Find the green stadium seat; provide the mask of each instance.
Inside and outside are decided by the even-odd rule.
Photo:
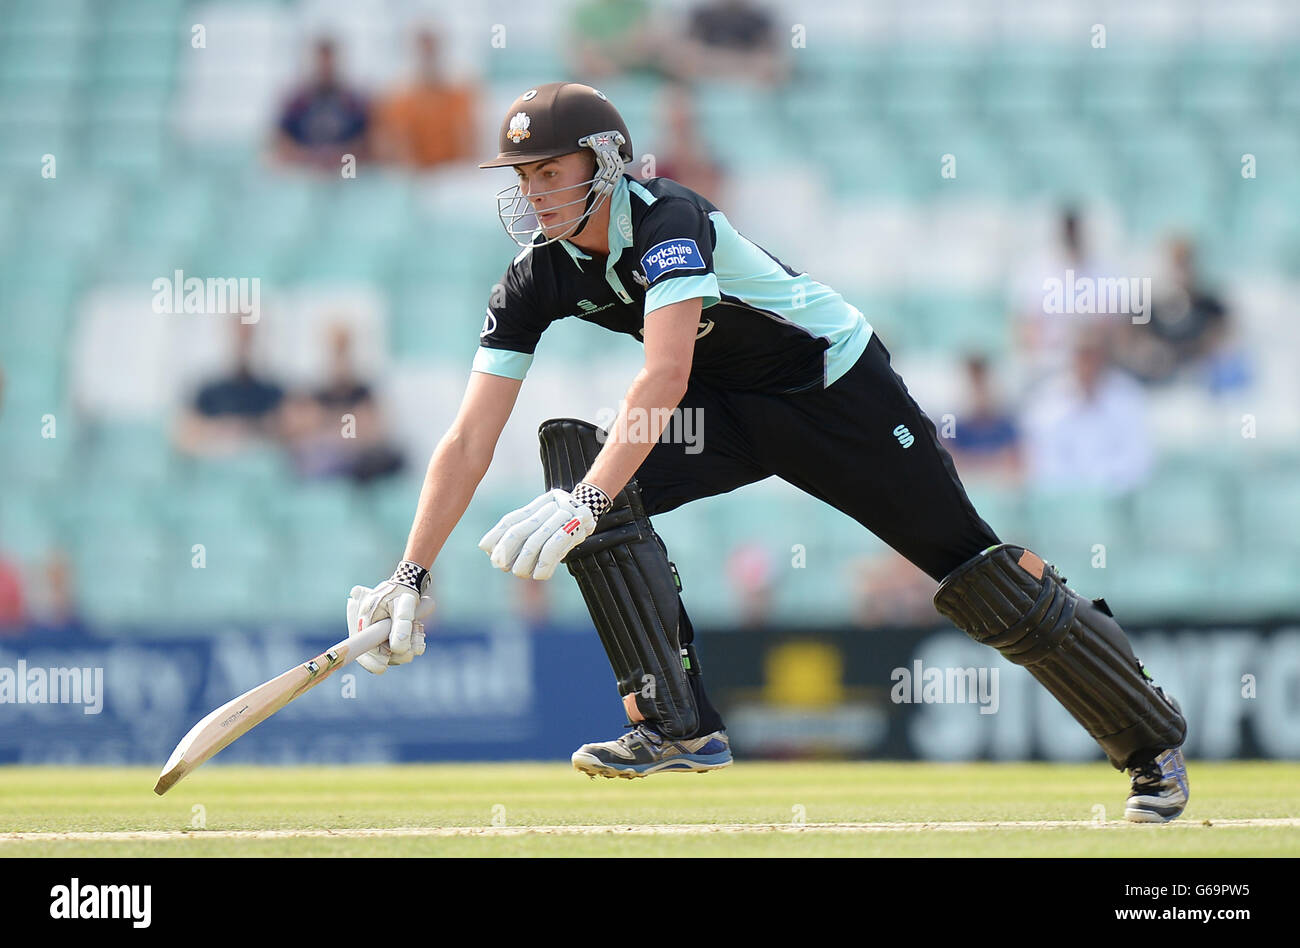
[[[1173,553],[1163,553],[1142,557],[1134,568],[1109,568],[1097,578],[1105,583],[1095,591],[1087,590],[1089,595],[1100,595],[1104,597],[1121,623],[1178,619],[1199,619],[1219,613],[1226,604],[1220,594],[1216,578],[1220,562],[1201,556],[1190,556]]]
[[[352,239],[345,241],[320,238],[300,244],[285,263],[285,278],[294,281],[345,282],[380,282],[391,268],[391,260],[383,247],[364,241]]]
[[[1291,552],[1281,553],[1250,547],[1233,556],[1213,561],[1215,597],[1213,613],[1216,617],[1254,619],[1266,616],[1292,618],[1300,611],[1300,592],[1295,579],[1300,575],[1300,557],[1295,556],[1293,543]]]
[[[5,168],[13,175],[38,175],[43,171],[45,155],[54,155],[56,172],[66,179],[79,149],[79,141],[71,127],[60,118],[52,117],[48,120],[39,119],[11,122],[0,120],[0,168]]]
[[[1061,122],[1057,120],[1016,121],[1002,131],[1008,138],[1006,149],[1018,175],[1016,195],[1046,195],[1069,199],[1114,194],[1118,170],[1099,141],[1097,132],[1087,124]]]
[[[168,431],[160,424],[116,423],[96,426],[92,431],[90,439],[85,446],[82,476],[95,479],[134,484],[166,484],[176,476],[175,459]]]
[[[8,34],[23,33],[59,34],[77,31],[76,27],[93,23],[91,0],[10,0],[6,5],[3,27]]]
[[[180,482],[187,490],[206,491],[227,499],[232,503],[240,503],[239,492],[246,491],[254,494],[281,489],[289,476],[288,462],[280,449],[272,446],[247,450],[229,457],[179,457],[176,462],[181,474]]]
[[[13,485],[6,485],[0,492],[0,535],[3,539],[1,547],[6,555],[11,555],[28,564],[34,564],[42,560],[55,550],[65,547],[66,542],[59,525],[51,510],[58,501],[58,492],[36,488],[28,484],[20,482]]]
[[[511,98],[520,94],[525,90],[524,83],[536,82],[538,76],[567,76],[572,71],[564,58],[562,50],[550,45],[536,46],[516,46],[507,32],[507,45],[502,48],[491,48],[484,54],[483,61],[488,77],[491,81],[512,89]]]
[[[1220,552],[1231,544],[1232,536],[1223,493],[1217,478],[1189,474],[1176,478],[1157,479],[1141,488],[1136,494],[1134,529],[1137,537],[1146,549],[1157,552],[1209,555]]]
[[[998,351],[1010,343],[1010,326],[1006,308],[998,295],[976,295],[968,293],[918,293],[907,296],[907,317],[913,325],[912,332],[925,342],[926,348],[935,351],[961,353],[974,349]]]
[[[406,239],[413,227],[412,196],[409,182],[395,176],[368,174],[351,181],[345,181],[331,193],[323,232],[332,239],[390,243]]]
[[[295,240],[317,228],[320,206],[327,204],[325,185],[307,177],[284,173],[250,173],[241,180],[234,181],[220,194],[221,230],[233,240],[263,235],[268,239]]]
[[[1028,63],[994,62],[987,67],[977,84],[981,111],[995,122],[1022,118],[1031,115],[1053,117],[1074,111],[1075,88],[1065,70],[1051,63]]]
[[[1172,93],[1181,112],[1190,118],[1230,116],[1234,117],[1261,113],[1267,110],[1269,103],[1267,90],[1254,75],[1248,72],[1214,70],[1209,72],[1186,72],[1176,80]]]
[[[136,523],[131,529],[98,532],[91,523],[77,533],[69,551],[72,563],[74,588],[79,607],[89,621],[110,625],[129,622],[156,621],[165,626],[168,620],[182,625],[192,621],[192,613],[186,609],[169,609],[167,600],[179,571],[173,564],[178,558],[162,534]]]
[[[778,569],[774,593],[774,612],[779,615],[795,617],[802,626],[830,625],[840,622],[851,612],[854,592],[851,576],[853,566],[852,561],[836,560],[822,568]],[[726,604],[724,621],[737,622],[741,606],[734,593]]]
[[[116,245],[100,255],[91,273],[96,282],[107,284],[131,284],[151,286],[154,279],[164,275],[170,275],[177,268],[194,274],[193,261],[189,248],[181,243],[159,241],[147,246]]]
[[[1094,559],[1100,564],[1103,551],[1107,571],[1132,559],[1136,543],[1130,528],[1127,500],[1102,491],[1083,490],[1059,491],[1034,490],[1026,496],[1028,545],[1066,572],[1092,571]]]
[[[316,525],[328,526],[345,524],[351,521],[354,507],[353,489],[348,482],[334,480],[292,484],[286,481],[277,486],[285,494],[275,501],[274,509],[269,512],[286,533],[305,530]]]
[[[1241,549],[1259,554],[1277,553],[1294,554],[1300,553],[1300,481],[1293,471],[1289,473],[1251,473],[1233,493],[1240,513]]]
[[[297,589],[287,589],[283,578],[296,570],[286,569],[286,558],[266,558],[219,544],[209,549],[205,544],[203,566],[199,569],[188,545],[170,551],[158,594],[161,601],[151,609],[135,616],[165,615],[185,618],[177,624],[179,633],[202,623],[239,622],[260,622],[283,618],[295,623],[311,621],[318,616],[306,614],[313,603],[303,591],[312,582],[307,576]],[[154,619],[154,625],[166,625]]]
[[[62,82],[37,79],[12,78],[0,83],[0,121],[7,123],[46,123],[60,127],[66,126],[74,119],[79,117],[83,107],[80,87],[75,82]]]
[[[95,83],[89,95],[83,100],[86,116],[96,123],[111,124],[122,123],[134,126],[144,125],[165,126],[170,116],[170,89],[166,85],[148,82],[130,81],[125,82],[101,80]]]
[[[137,192],[124,226],[123,236],[128,243],[135,246],[161,245],[190,247],[205,239],[211,232],[216,211],[216,196],[212,184],[202,176],[193,177],[186,175],[143,184]]]
[[[930,68],[901,68],[890,71],[881,94],[881,111],[891,120],[925,120],[935,123],[943,123],[969,115],[975,109],[969,75],[954,70]]]
[[[12,33],[0,40],[0,83],[15,80],[38,80],[58,83],[80,81],[87,75],[86,60],[87,45],[80,34],[69,32],[32,32],[21,34]]]
[[[1025,498],[1019,488],[1006,486],[986,479],[963,478],[963,485],[972,504],[981,517],[1004,542],[1026,542],[1015,538],[1023,538],[1028,534]]]
[[[97,82],[121,80],[130,80],[154,83],[167,88],[174,83],[179,51],[183,48],[189,51],[188,38],[179,31],[158,31],[121,33],[105,37],[97,44],[93,58],[93,74]]]
[[[1114,63],[1111,58],[1084,66],[1079,73],[1079,100],[1083,112],[1095,119],[1107,120],[1122,117],[1127,120],[1138,121],[1147,116],[1155,117],[1167,114],[1172,106],[1168,73],[1159,67],[1142,61]]]
[[[92,120],[87,129],[86,153],[92,167],[101,171],[122,173],[144,177],[158,174],[170,159],[170,145],[166,131],[157,121],[145,121],[115,122]]]
[[[98,7],[103,29],[108,35],[164,32],[176,26],[189,5],[188,0],[101,0]]]

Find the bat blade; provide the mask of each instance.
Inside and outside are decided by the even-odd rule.
[[[368,627],[357,637],[343,640],[319,655],[250,690],[214,710],[196,723],[177,745],[162,770],[154,788],[155,794],[162,795],[189,773],[257,725],[312,688],[319,684],[358,655],[376,647],[387,639],[392,620],[385,619]]]

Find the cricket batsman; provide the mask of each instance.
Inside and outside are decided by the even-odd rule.
[[[629,723],[621,738],[580,746],[571,759],[580,772],[608,777],[716,770],[733,762],[724,722],[708,697],[679,579],[650,517],[775,475],[844,512],[939,582],[935,608],[965,633],[1023,667],[1066,708],[1131,780],[1126,819],[1162,823],[1182,814],[1189,796],[1182,746],[1187,728],[1177,702],[1152,682],[1104,600],[1083,598],[1036,552],[1001,541],[973,507],[932,424],[891,367],[890,353],[861,313],[831,288],[786,265],[734,228],[722,209],[666,177],[639,181],[624,172],[634,153],[627,125],[604,93],[580,83],[556,82],[528,89],[510,106],[500,127],[499,154],[481,168],[512,168],[518,181],[498,194],[498,212],[509,235],[522,247],[491,296],[466,391],[456,418],[432,455],[403,558],[388,581],[352,590],[348,612],[351,631],[391,616],[390,641],[358,660],[375,675],[424,652],[421,602],[433,563],[488,468],[540,338],[551,322],[569,316],[638,338],[646,356],[608,433],[577,419],[546,420],[538,430],[546,493],[502,518],[478,544],[494,566],[524,579],[548,581],[562,562],[576,580],[612,667]],[[707,424],[702,446],[674,436],[675,410],[698,412]]]

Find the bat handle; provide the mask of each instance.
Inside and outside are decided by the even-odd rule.
[[[332,650],[336,650],[347,647],[349,661],[353,660],[360,655],[373,649],[386,642],[391,630],[391,619],[385,618],[366,627],[356,636],[352,636],[336,644]]]

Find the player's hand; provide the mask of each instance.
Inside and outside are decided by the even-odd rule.
[[[427,573],[417,567],[423,575],[416,577],[404,562],[390,579],[373,588],[358,585],[351,590],[347,605],[349,636],[355,636],[364,628],[385,618],[392,618],[392,625],[388,641],[357,658],[357,663],[373,674],[381,674],[391,665],[405,664],[425,651],[424,621],[434,612],[434,599],[421,593],[428,587]],[[419,583],[419,589],[407,583],[406,579]]]
[[[590,507],[575,500],[569,492],[555,489],[539,497],[527,506],[507,514],[479,542],[479,548],[490,555],[493,566],[523,578],[547,581],[567,554],[594,531],[596,518]]]

